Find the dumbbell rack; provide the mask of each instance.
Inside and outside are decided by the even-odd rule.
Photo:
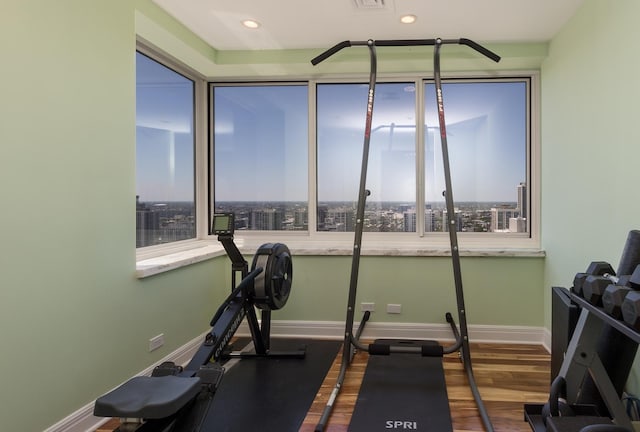
[[[609,412],[614,424],[626,427],[633,431],[631,421],[626,413],[625,408],[597,352],[599,337],[605,327],[609,326],[623,335],[637,345],[640,344],[640,334],[624,322],[616,319],[607,314],[602,308],[595,306],[573,293],[569,293],[571,300],[581,307],[580,315],[558,375],[564,377],[566,381],[566,400],[570,405],[577,400],[586,373],[590,374]],[[525,404],[525,417],[534,432],[543,432],[547,430],[542,420],[542,405],[534,404]],[[593,416],[599,415],[594,411],[583,413]]]

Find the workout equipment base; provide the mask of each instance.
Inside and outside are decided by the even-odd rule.
[[[348,430],[352,432],[369,432],[397,430],[452,432],[452,427],[448,397],[442,361],[442,357],[429,357],[412,354],[394,354],[390,355],[370,355],[361,387]],[[387,341],[376,340],[375,344],[382,342],[388,342],[421,348],[425,346],[430,350],[434,346],[439,347],[439,343],[432,341],[410,340]]]

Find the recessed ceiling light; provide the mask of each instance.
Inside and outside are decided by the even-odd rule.
[[[242,21],[243,26],[247,27],[245,28],[255,29],[259,28],[261,24],[257,21],[251,19],[247,19]]]
[[[406,24],[411,24],[415,22],[417,18],[415,15],[411,14],[407,14],[400,17],[400,19],[401,23]]]

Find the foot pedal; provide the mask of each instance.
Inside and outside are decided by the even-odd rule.
[[[202,366],[197,373],[196,376],[200,378],[203,385],[207,385],[211,391],[215,391],[218,387],[224,375],[224,368],[215,363]]]
[[[176,375],[181,372],[182,372],[183,368],[177,365],[173,362],[168,361],[156,366],[152,372],[151,377],[159,377],[163,376]]]

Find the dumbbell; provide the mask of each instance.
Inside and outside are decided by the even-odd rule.
[[[618,267],[618,273],[626,276],[620,276],[619,281],[614,285],[608,285],[602,297],[602,301],[605,312],[617,319],[622,319],[622,313],[621,306],[627,294],[633,289],[637,289],[638,276],[632,276],[640,264],[640,230],[631,230],[628,235]],[[631,278],[634,281],[630,282]]]
[[[606,313],[617,319],[622,319],[622,313],[621,306],[626,296],[632,289],[630,286],[631,275],[624,275],[619,277],[616,283],[609,284],[602,295],[602,305]]]
[[[585,279],[582,288],[583,294],[583,298],[593,305],[596,306],[603,306],[603,295],[606,289],[610,285],[625,285],[628,278],[617,278],[615,275],[605,274],[600,276],[596,275],[588,275]]]
[[[588,276],[602,276],[606,274],[615,276],[615,271],[609,263],[602,261],[595,261],[591,262],[586,271],[582,273],[577,273],[574,278],[572,290],[574,294],[578,295],[583,297],[583,287],[586,280]],[[603,288],[603,291],[606,287],[606,284]]]
[[[626,323],[636,330],[640,330],[640,266],[638,264],[629,279],[627,284],[630,289],[624,297],[621,307],[622,317],[625,322]]]

